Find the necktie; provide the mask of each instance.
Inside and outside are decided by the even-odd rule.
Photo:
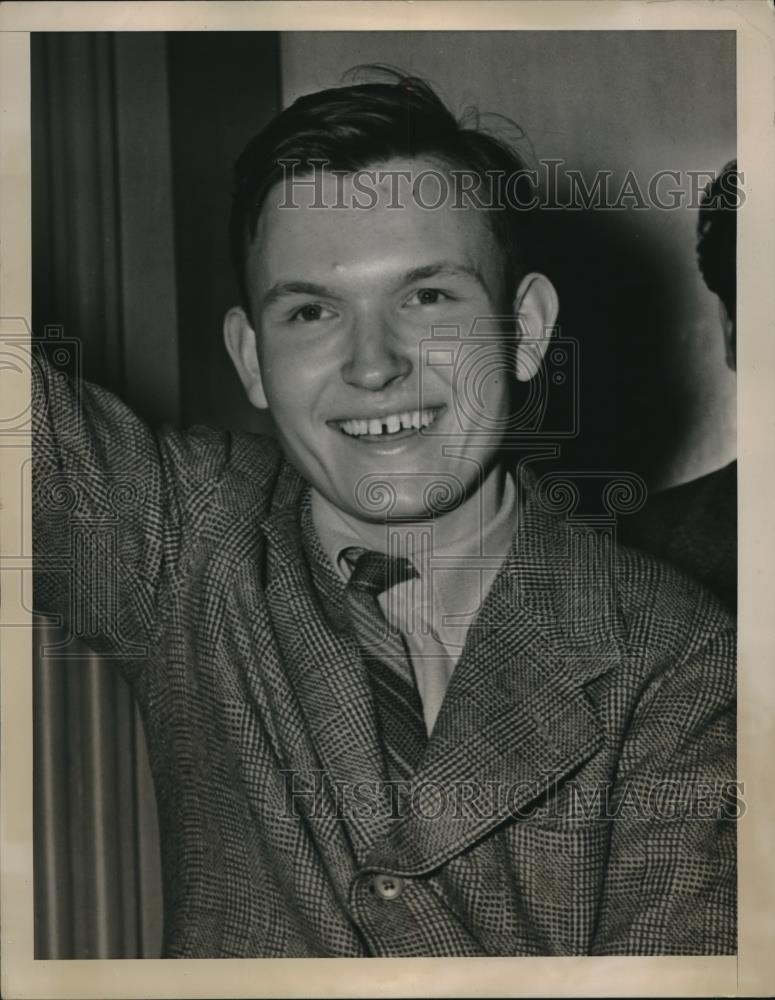
[[[369,676],[381,742],[391,780],[410,780],[416,770],[425,748],[427,737],[422,708],[411,665],[402,636],[391,631],[378,603],[378,596],[386,590],[417,575],[409,559],[388,556],[378,552],[352,547],[343,553],[353,569],[345,591],[345,603]]]

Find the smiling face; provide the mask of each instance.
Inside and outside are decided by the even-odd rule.
[[[342,510],[364,520],[419,519],[432,512],[434,496],[443,498],[444,509],[476,488],[496,456],[501,436],[498,424],[508,416],[515,359],[513,333],[487,337],[488,374],[476,388],[476,407],[465,406],[471,387],[454,374],[472,350],[470,334],[477,318],[509,314],[500,252],[482,211],[444,206],[430,211],[407,197],[397,209],[388,183],[378,189],[378,202],[368,210],[351,205],[351,179],[326,177],[322,186],[326,205],[344,202],[351,207],[310,208],[303,189],[293,191],[298,208],[279,208],[285,193],[278,185],[262,208],[246,268],[254,333],[242,310],[232,310],[225,321],[226,344],[254,405],[270,407],[287,458],[317,490]],[[395,160],[381,166],[385,171],[438,169],[432,162]],[[427,347],[434,327],[457,328],[460,338],[453,337]],[[381,501],[380,482],[393,499],[388,508]]]

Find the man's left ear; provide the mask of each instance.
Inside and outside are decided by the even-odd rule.
[[[735,318],[730,317],[725,305],[719,299],[719,309],[724,336],[725,356],[727,365],[732,371],[736,371],[736,323]]]
[[[532,272],[521,280],[514,299],[514,312],[516,320],[516,351],[515,368],[516,376],[519,381],[529,381],[537,374],[546,351],[556,322],[559,306],[558,296],[554,287],[547,277],[537,272]]]

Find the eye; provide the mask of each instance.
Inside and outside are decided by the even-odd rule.
[[[293,312],[289,318],[292,322],[310,323],[319,321],[329,318],[333,315],[333,311],[319,304],[315,303],[308,303]]]
[[[408,301],[406,305],[419,305],[423,306],[432,305],[436,305],[444,301],[450,301],[453,297],[447,293],[435,288],[421,288],[414,293]]]

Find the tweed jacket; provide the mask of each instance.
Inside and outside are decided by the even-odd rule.
[[[512,548],[472,626],[418,772],[409,786],[390,787],[378,745],[367,677],[342,611],[342,584],[314,534],[305,485],[268,439],[201,429],[151,431],[111,394],[87,384],[76,388],[34,372],[34,487],[35,600],[45,610],[89,626],[91,646],[115,660],[131,684],[143,715],[159,809],[165,905],[164,955],[171,957],[321,956],[630,955],[734,953],[735,949],[734,628],[717,600],[676,571],[632,550],[591,546],[539,502],[529,470],[519,471],[522,503]]]

